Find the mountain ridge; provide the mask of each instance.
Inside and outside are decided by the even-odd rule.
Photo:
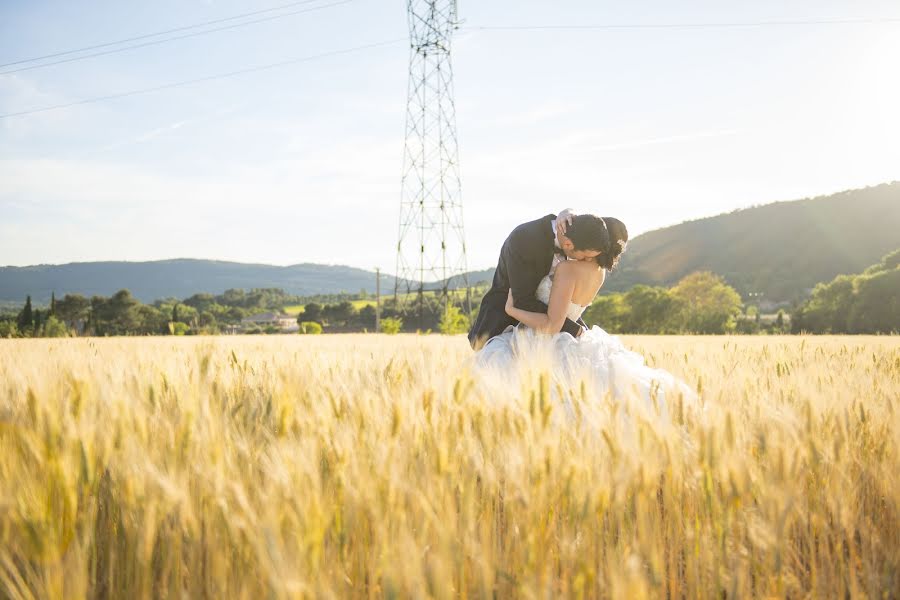
[[[857,272],[900,246],[900,181],[823,196],[758,205],[676,224],[641,234],[630,241],[620,268],[607,279],[604,292],[623,291],[636,284],[669,285],[691,272],[708,269],[721,275],[745,297],[752,292],[777,303],[802,299],[817,282],[829,281],[838,274]],[[0,302],[22,301],[29,293],[36,303],[48,303],[52,292],[107,296],[124,287],[143,302],[170,297],[184,298],[199,292],[218,294],[230,288],[280,288],[291,294],[304,296],[375,291],[375,273],[355,267],[303,262],[285,266],[206,259],[174,258],[149,261],[97,261],[0,267]],[[470,284],[492,279],[493,269],[468,272]],[[383,274],[382,291],[392,293],[395,276]],[[439,288],[441,283],[426,284],[429,289]],[[450,280],[454,288],[458,277]]]

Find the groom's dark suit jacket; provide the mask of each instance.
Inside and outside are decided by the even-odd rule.
[[[548,215],[540,219],[520,225],[513,230],[503,244],[491,288],[483,298],[478,316],[468,335],[469,342],[475,350],[480,349],[488,339],[501,333],[507,326],[519,323],[505,313],[505,306],[511,288],[516,307],[531,312],[547,312],[547,305],[535,298],[536,290],[543,277],[549,273],[555,252],[554,235],[552,224],[555,215]],[[584,325],[580,318],[577,323],[567,319],[561,330],[576,336]]]

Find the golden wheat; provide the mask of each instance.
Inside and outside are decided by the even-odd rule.
[[[900,339],[893,337],[625,337],[625,343],[699,389],[704,411],[690,410],[673,398],[668,419],[573,383],[568,390],[536,363],[520,381],[497,381],[470,371],[470,348],[461,336],[334,336],[30,340],[0,340],[0,597],[12,598],[567,597],[615,598],[896,597],[900,591],[900,415]]]

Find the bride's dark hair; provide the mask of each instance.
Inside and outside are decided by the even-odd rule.
[[[608,243],[607,247],[601,250],[601,254],[596,257],[597,263],[606,270],[610,271],[616,268],[620,255],[624,252],[628,239],[628,233],[624,223],[613,217],[603,217],[602,219],[606,226],[608,233]]]
[[[594,250],[592,251],[604,252],[607,248],[610,242],[610,237],[607,227],[602,218],[591,214],[578,215],[573,217],[572,222],[567,229],[565,236],[573,243],[575,250],[581,251]]]

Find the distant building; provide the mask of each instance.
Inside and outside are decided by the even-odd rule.
[[[252,327],[256,327],[263,329],[270,327],[274,327],[285,333],[291,333],[299,331],[299,326],[295,317],[290,315],[280,313],[268,312],[253,315],[242,319],[241,322],[242,329],[248,329]]]

